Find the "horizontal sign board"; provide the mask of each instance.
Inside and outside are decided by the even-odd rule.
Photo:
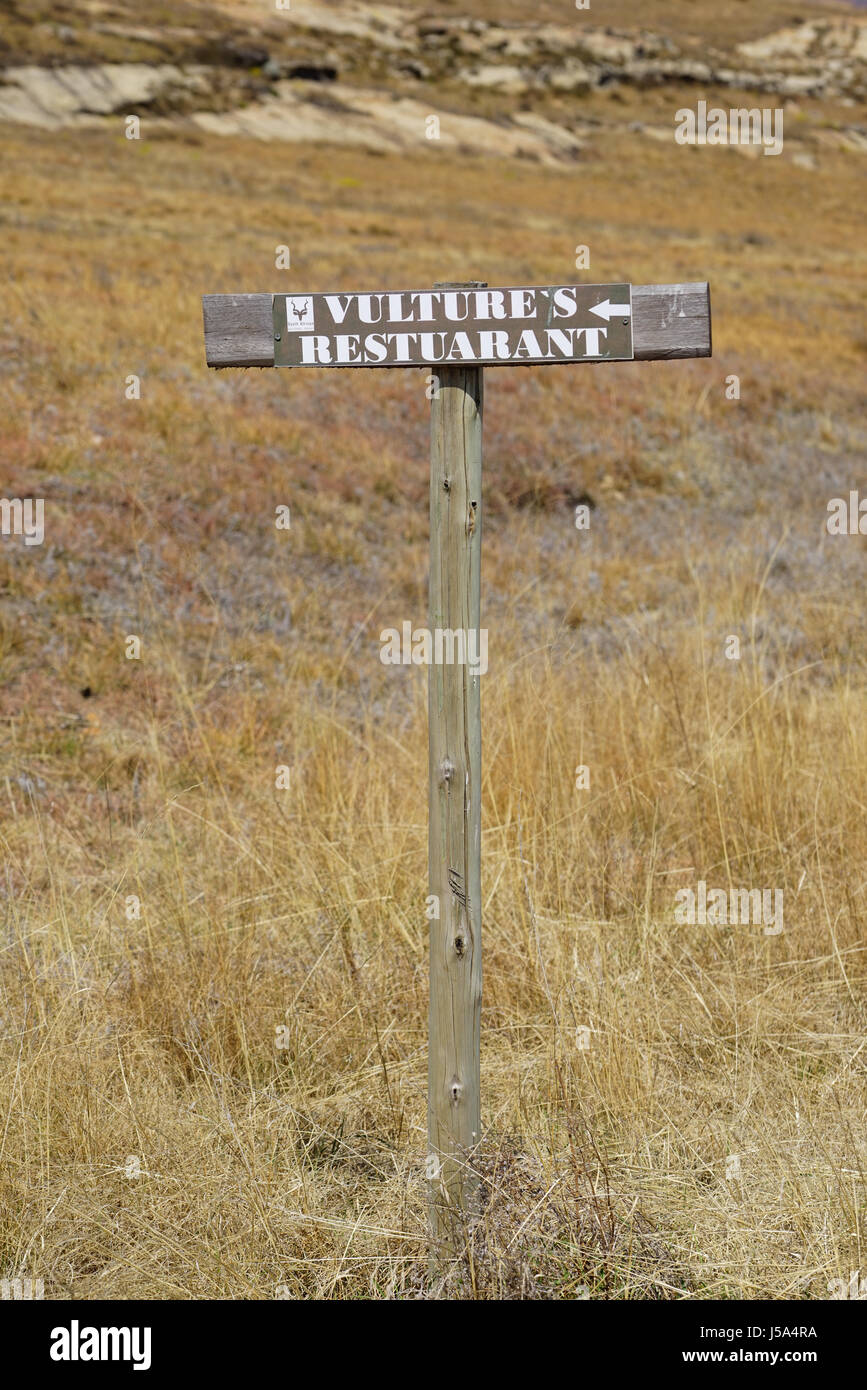
[[[635,361],[668,360],[711,356],[712,351],[711,316],[709,286],[705,281],[667,284],[633,285],[631,294],[633,355]],[[219,369],[234,367],[274,367],[276,349],[285,347],[285,337],[275,340],[274,303],[285,296],[269,293],[221,293],[202,296],[206,358],[208,366]],[[607,359],[583,358],[586,362],[603,361]],[[602,299],[612,302],[611,295],[605,294]],[[293,295],[293,299],[313,297]],[[365,325],[372,330],[377,326]]]
[[[279,366],[393,367],[473,364],[479,366],[630,360],[634,357],[630,284],[578,285],[543,287],[472,288],[442,287],[420,291],[357,293],[282,293],[273,295],[274,365]]]

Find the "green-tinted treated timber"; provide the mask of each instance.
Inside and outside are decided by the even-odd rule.
[[[478,1184],[467,1162],[480,1137],[480,1020],[482,983],[480,837],[481,753],[480,673],[473,675],[468,664],[431,663],[429,683],[429,892],[439,900],[439,917],[430,921],[430,983],[428,1129],[429,1212],[434,1259],[456,1253],[462,1245],[466,1218],[475,1208]],[[481,484],[483,368],[449,366],[438,369],[438,394],[432,398],[430,504],[430,630],[480,631]]]

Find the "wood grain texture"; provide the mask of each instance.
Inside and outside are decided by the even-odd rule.
[[[429,668],[429,893],[439,900],[439,917],[430,921],[429,1077],[428,1094],[428,1204],[433,1260],[455,1253],[463,1244],[465,1218],[476,1208],[477,1180],[467,1162],[480,1138],[480,1031],[482,975],[481,936],[481,739],[480,674],[473,675],[468,664],[433,664]],[[431,401],[430,547],[429,622],[431,633],[447,629],[479,632],[480,606],[482,413],[483,368],[448,366],[437,370],[438,394]]]
[[[701,282],[669,285],[633,286],[633,346],[636,360],[654,360],[712,356],[710,293],[708,283]]]
[[[703,282],[666,285],[633,286],[634,348],[636,361],[710,356],[712,347],[709,285]],[[203,298],[206,358],[210,367],[274,366],[272,294],[237,295],[208,295]]]
[[[213,367],[240,366],[274,366],[274,346],[272,320],[272,294],[238,294],[233,295],[208,295],[203,297],[204,328],[207,365]]]

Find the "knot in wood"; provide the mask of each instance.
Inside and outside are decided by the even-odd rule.
[[[440,765],[440,784],[448,786],[455,772],[455,768],[454,763],[448,758],[444,758]]]

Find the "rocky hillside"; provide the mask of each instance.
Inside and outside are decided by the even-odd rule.
[[[735,105],[750,100],[819,103],[833,112],[797,131],[798,148],[831,140],[855,151],[867,147],[862,107],[867,97],[867,20],[856,12],[818,11],[818,18],[791,24],[743,41],[679,36],[635,28],[599,27],[591,11],[572,14],[567,22],[503,23],[473,15],[432,13],[391,5],[300,0],[262,21],[262,9],[231,3],[206,9],[180,4],[171,7],[177,23],[146,22],[152,6],[142,5],[132,21],[127,9],[108,3],[50,7],[14,0],[0,27],[0,119],[46,127],[92,124],[117,115],[146,115],[156,122],[183,122],[213,133],[253,135],[262,139],[359,145],[372,150],[398,150],[416,145],[431,115],[438,117],[443,145],[554,162],[573,159],[585,143],[614,119],[662,139],[673,138],[673,112],[679,104],[708,94]]]

